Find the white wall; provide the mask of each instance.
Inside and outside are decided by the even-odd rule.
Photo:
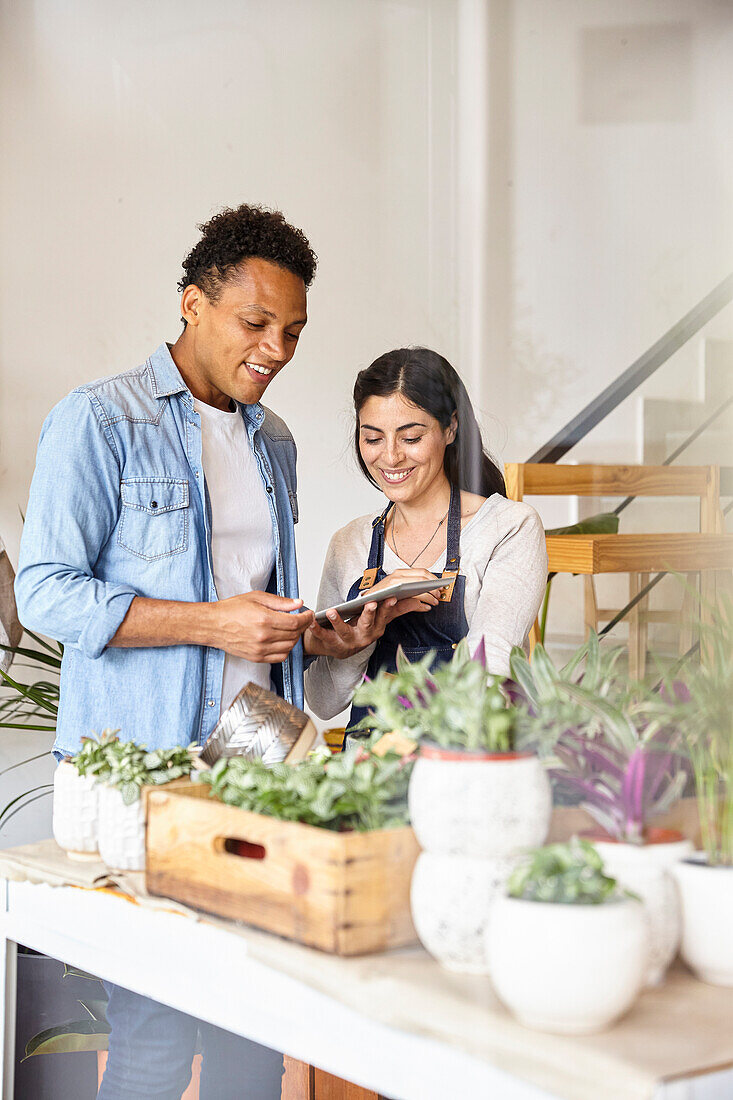
[[[503,131],[498,132],[506,171],[495,183],[491,200],[501,206],[509,240],[500,251],[506,289],[502,312],[509,371],[492,362],[493,403],[484,382],[483,405],[492,407],[508,429],[507,456],[525,460],[733,269],[733,66],[733,4],[709,0],[518,0],[509,6],[504,42],[512,61],[504,83]],[[627,401],[566,457],[568,461],[642,461],[637,396]],[[697,398],[699,341],[689,343],[639,391],[669,397]],[[556,634],[581,635],[581,581],[560,577],[554,591],[549,627]],[[534,500],[549,526],[573,521],[572,503]],[[624,581],[600,583],[606,606],[623,604]],[[733,340],[733,311],[729,309],[705,331]],[[624,530],[650,523],[635,505],[623,516]],[[672,530],[685,528],[673,515]]]

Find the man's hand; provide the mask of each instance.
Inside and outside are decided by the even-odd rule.
[[[367,603],[358,618],[345,622],[333,608],[328,611],[327,616],[331,625],[330,629],[315,623],[307,630],[304,640],[305,652],[310,656],[324,655],[342,659],[350,657],[378,640],[383,634],[388,624],[395,618],[412,611],[427,612],[439,602],[437,591],[401,600],[390,598],[379,602]],[[369,591],[378,591],[400,581],[429,580],[434,579],[434,574],[422,569],[398,569]]]
[[[196,603],[158,600],[135,596],[122,623],[109,645],[117,647],[139,647],[193,644],[217,648],[256,663],[278,663],[285,660],[297,641],[314,620],[314,613],[309,610],[298,611],[303,605],[303,600],[286,598],[260,591],[254,591],[219,601]]]
[[[259,591],[255,591],[225,599],[211,606],[215,614],[212,640],[211,644],[231,654],[256,663],[279,663],[285,660],[298,640],[314,621],[314,613],[309,610],[293,613],[303,606],[303,600],[290,599]]]

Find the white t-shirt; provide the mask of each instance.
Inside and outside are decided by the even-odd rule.
[[[193,406],[201,418],[202,440],[202,459],[212,514],[211,536],[214,578],[219,599],[267,588],[276,559],[269,502],[240,411],[224,411],[196,400]],[[227,708],[244,685],[250,681],[270,689],[270,665],[225,654],[221,702],[222,712]]]

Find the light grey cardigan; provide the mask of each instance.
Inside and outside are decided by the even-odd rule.
[[[489,672],[504,675],[509,671],[509,654],[514,645],[526,646],[528,634],[537,615],[544,593],[547,577],[547,558],[542,520],[530,505],[494,495],[467,521],[461,532],[461,573],[466,576],[465,611],[469,626],[468,641],[472,653],[483,636]],[[371,542],[373,514],[359,517],[335,533],[330,542],[321,579],[317,607],[323,609],[345,601],[350,588],[366,567]],[[350,705],[354,691],[362,681],[374,644],[348,659],[319,656],[305,672],[305,694],[309,706],[321,719],[330,719]],[[388,573],[407,566],[385,544],[384,569]],[[444,569],[445,553],[429,568],[437,574]]]

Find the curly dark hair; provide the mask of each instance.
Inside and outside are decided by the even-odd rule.
[[[310,285],[314,277],[318,259],[303,232],[286,221],[282,213],[259,205],[242,204],[235,209],[226,208],[206,222],[197,226],[203,235],[182,263],[184,273],[177,286],[180,291],[193,284],[201,288],[211,301],[216,302],[231,269],[248,258],[264,259],[284,268],[301,277],[306,287]]]

